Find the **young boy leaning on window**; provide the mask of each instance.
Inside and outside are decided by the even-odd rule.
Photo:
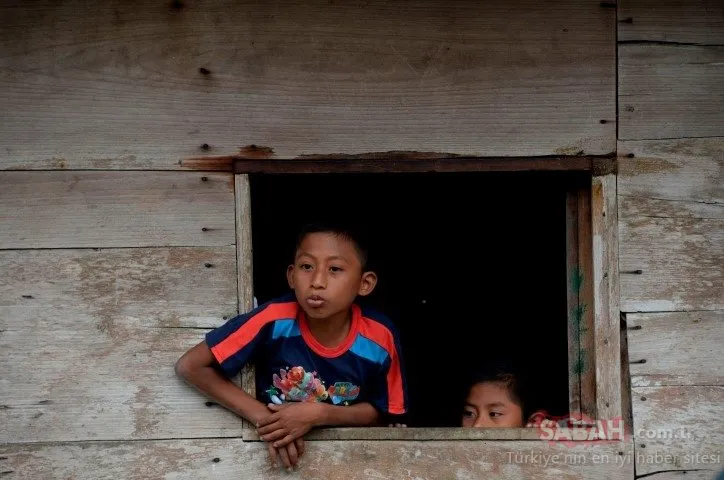
[[[176,363],[176,373],[188,383],[221,405],[254,424],[275,463],[278,455],[289,470],[296,464],[304,451],[303,435],[316,426],[369,426],[400,422],[408,407],[407,390],[398,335],[394,326],[386,317],[355,304],[356,296],[368,296],[377,283],[376,273],[367,270],[367,249],[350,231],[340,227],[312,225],[303,230],[297,240],[294,262],[287,269],[287,280],[293,292],[233,318],[207,334],[204,340],[185,353]],[[257,394],[255,399],[230,381],[249,362],[255,363]]]

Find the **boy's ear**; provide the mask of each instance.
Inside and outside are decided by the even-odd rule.
[[[377,274],[371,271],[363,273],[361,280],[360,287],[358,293],[361,296],[366,296],[370,294],[374,289],[377,283]]]
[[[293,278],[292,273],[293,275],[294,266],[290,264],[287,269],[287,276],[288,284],[291,289],[294,289]]]

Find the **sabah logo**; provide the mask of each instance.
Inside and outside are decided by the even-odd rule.
[[[551,444],[562,444],[573,448],[577,442],[587,441],[608,442],[619,442],[627,439],[623,419],[619,417],[610,419],[594,419],[582,414],[559,417],[547,417],[533,426],[538,429],[540,439],[547,441]]]

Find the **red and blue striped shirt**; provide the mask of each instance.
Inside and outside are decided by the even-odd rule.
[[[257,399],[265,403],[281,403],[293,401],[322,401],[338,405],[349,405],[361,402],[369,402],[384,414],[399,415],[407,413],[408,407],[407,390],[398,334],[392,322],[382,314],[353,304],[351,329],[345,340],[336,348],[326,348],[312,336],[303,310],[292,294],[261,305],[250,312],[236,316],[221,326],[207,333],[206,341],[223,372],[229,378],[234,376],[249,362],[255,365]]]

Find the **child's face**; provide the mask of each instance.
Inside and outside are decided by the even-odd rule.
[[[309,318],[326,319],[341,312],[345,312],[354,301],[357,295],[368,295],[375,286],[376,278],[372,272],[362,272],[361,262],[353,243],[344,238],[329,233],[315,233],[306,236],[297,252],[294,264],[289,266],[287,274],[290,287],[295,290],[296,297]]]
[[[462,425],[466,427],[505,427],[514,428],[523,426],[523,413],[521,407],[511,400],[509,393],[505,385],[493,382],[477,383],[470,389],[463,412]]]

